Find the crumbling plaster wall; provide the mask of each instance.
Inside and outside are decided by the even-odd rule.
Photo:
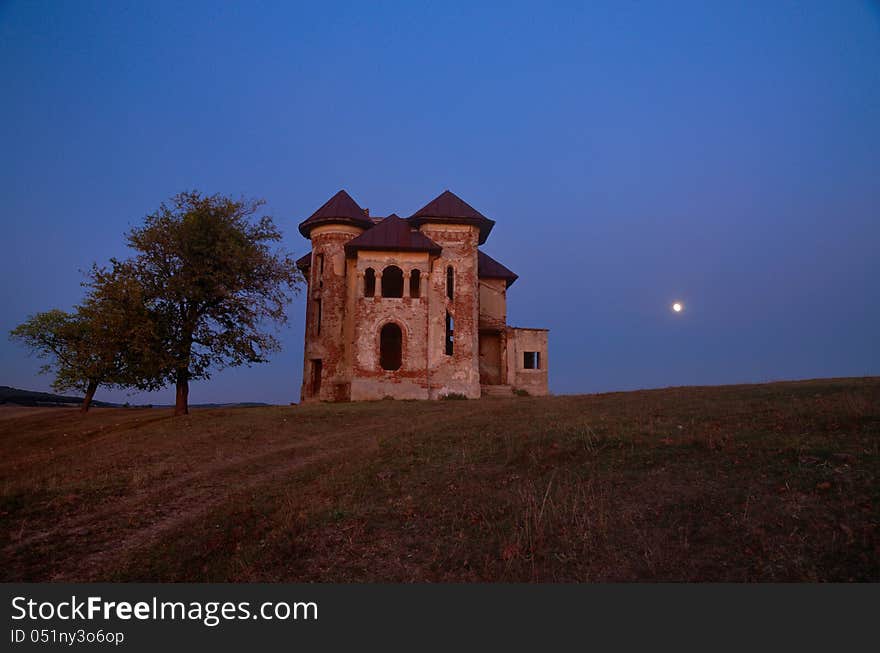
[[[479,279],[479,329],[504,329],[506,325],[506,281],[502,279]]]
[[[511,327],[507,329],[507,356],[508,384],[519,390],[526,390],[530,395],[541,396],[549,394],[548,385],[548,330],[541,329],[515,328]],[[540,369],[524,369],[524,352],[540,352]]]
[[[429,399],[427,360],[428,297],[426,291],[430,268],[429,254],[421,252],[394,252],[360,251],[356,260],[350,260],[349,284],[352,289],[351,331],[352,335],[351,361],[352,373],[351,398],[355,400],[381,399],[388,396],[398,399]],[[383,370],[380,364],[380,333],[383,326],[390,322],[396,323],[402,329],[402,364],[400,369],[393,371]],[[383,269],[392,265],[399,267],[404,273],[403,298],[381,297],[381,280]],[[372,268],[376,275],[375,297],[364,297],[364,276],[367,268]],[[420,273],[421,291],[418,298],[410,297],[410,279],[412,271],[417,269]]]
[[[480,394],[478,357],[478,314],[479,306],[477,256],[478,230],[476,226],[428,222],[422,225],[420,231],[443,248],[441,256],[434,259],[428,286],[429,318],[428,330],[429,398],[438,398],[451,393],[462,394],[469,398],[478,398]],[[447,309],[454,319],[454,341],[453,356],[445,355],[446,313]],[[454,271],[454,288],[453,299],[449,300],[446,293],[447,269],[451,265]]]

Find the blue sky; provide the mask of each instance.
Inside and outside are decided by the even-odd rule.
[[[513,325],[550,327],[551,390],[560,394],[688,384],[713,384],[880,373],[880,6],[875,2],[800,2],[378,3],[14,2],[0,2],[0,188],[3,192],[0,331],[7,332],[33,312],[75,304],[82,296],[80,269],[126,254],[122,235],[172,194],[187,189],[264,198],[295,255],[309,248],[295,227],[341,187],[373,213],[409,215],[447,187],[498,223],[484,250],[521,275],[509,294],[509,320]],[[290,325],[280,332],[284,348],[269,364],[225,371],[191,388],[191,401],[297,401],[302,365],[303,301],[290,305]],[[48,390],[50,381],[21,347],[0,337],[0,384]],[[99,399],[173,401],[172,389],[148,397],[99,390]],[[684,300],[687,311],[675,317],[668,308],[673,299]]]

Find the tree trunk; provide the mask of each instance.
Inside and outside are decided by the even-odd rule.
[[[176,402],[174,415],[176,416],[188,414],[188,381],[189,377],[188,370],[177,370],[176,389]]]
[[[89,409],[94,395],[99,385],[97,381],[91,380],[88,383],[88,384],[84,399],[80,409],[81,414],[87,413]]]

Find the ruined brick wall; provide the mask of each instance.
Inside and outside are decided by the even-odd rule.
[[[347,283],[347,264],[344,248],[344,244],[364,231],[352,226],[335,224],[316,227],[311,231],[312,255],[309,284],[302,395],[302,400],[344,401],[350,399],[351,368],[347,361],[346,324],[348,296]],[[314,392],[316,361],[320,361],[321,377],[319,392]]]
[[[506,331],[493,331],[481,331],[479,335],[479,361],[480,381],[481,385],[505,385],[507,376],[506,369]]]
[[[535,396],[542,396],[549,394],[548,383],[548,329],[537,329],[517,328],[509,327],[507,331],[507,383],[517,389],[526,391]],[[540,356],[540,367],[536,369],[526,369],[524,365],[524,352],[538,352]]]
[[[481,385],[506,385],[507,374],[506,327],[506,281],[502,279],[479,279],[479,361],[480,381]]]
[[[450,393],[459,393],[471,398],[478,398],[480,394],[478,355],[478,318],[479,302],[477,264],[478,229],[474,226],[436,223],[425,223],[420,227],[420,231],[442,247],[442,255],[434,260],[428,282],[428,339],[427,346],[429,398],[437,398]],[[454,350],[451,356],[445,354],[446,311],[452,315],[454,322]],[[447,269],[450,265],[454,270],[454,291],[452,301],[447,298]]]
[[[506,325],[506,281],[502,279],[479,279],[479,329],[504,329]]]
[[[428,382],[428,294],[426,290],[431,267],[428,253],[419,252],[382,252],[360,251],[356,261],[352,262],[351,285],[354,289],[352,318],[352,375],[351,396],[353,400],[381,399],[388,396],[398,399],[429,399]],[[397,324],[403,332],[401,368],[393,371],[384,370],[380,364],[380,334],[383,326],[390,322]],[[382,297],[382,272],[393,264],[404,272],[403,297]],[[364,277],[368,267],[374,271],[376,280],[374,297],[364,297]],[[410,282],[414,270],[419,270],[420,281],[418,297],[411,297]]]

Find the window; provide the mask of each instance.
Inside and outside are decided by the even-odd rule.
[[[403,272],[398,266],[388,266],[382,271],[381,286],[381,291],[382,297],[395,298],[399,298],[403,296]]]
[[[396,370],[401,367],[402,359],[402,333],[400,327],[394,323],[388,323],[382,327],[380,334],[380,366],[385,370]]]
[[[316,269],[318,280],[318,287],[321,288],[323,287],[324,261],[324,254],[317,254],[317,264]]]
[[[322,300],[318,298],[315,302],[315,334],[319,336],[321,331],[322,315]]]
[[[316,396],[320,393],[322,370],[322,359],[312,359],[312,375],[311,392],[312,396]]]
[[[454,300],[454,271],[451,265],[447,267],[446,288],[446,292],[447,296],[450,300]]]
[[[371,268],[367,268],[364,275],[364,297],[374,297],[375,293],[376,282],[375,271]]]
[[[445,354],[449,356],[453,356],[454,346],[453,340],[454,320],[447,310],[446,315],[445,344]]]
[[[523,365],[525,369],[540,369],[540,352],[524,352],[524,360]]]
[[[410,274],[410,297],[415,298],[420,298],[420,270],[416,269],[413,269]]]

